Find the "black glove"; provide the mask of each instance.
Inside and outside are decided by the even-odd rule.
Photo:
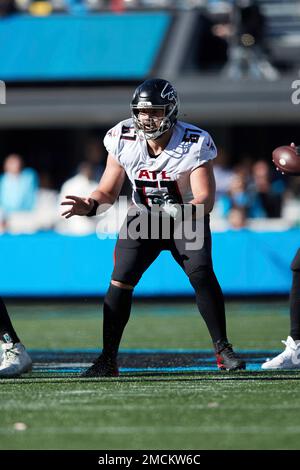
[[[94,199],[92,199],[93,205],[91,209],[88,214],[86,214],[87,217],[91,217],[96,215],[98,207],[99,207],[99,202]]]

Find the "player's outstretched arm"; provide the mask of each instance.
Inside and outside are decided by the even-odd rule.
[[[210,160],[204,164],[193,171],[190,176],[190,182],[192,191],[194,198],[190,203],[195,205],[200,204],[204,204],[204,213],[207,214],[213,209],[215,198],[215,180],[213,170],[213,164]]]
[[[100,204],[114,204],[121,190],[125,177],[125,170],[118,163],[113,156],[109,154],[107,160],[106,168],[97,187],[88,198],[84,198],[72,195],[67,195],[66,200],[61,203],[62,206],[69,206],[67,210],[61,214],[67,219],[75,215],[83,216],[90,215]]]

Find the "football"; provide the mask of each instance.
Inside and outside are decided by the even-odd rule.
[[[276,167],[282,172],[286,174],[293,175],[300,175],[300,155],[298,152],[299,147],[284,146],[280,146],[275,149],[272,154],[272,159]]]

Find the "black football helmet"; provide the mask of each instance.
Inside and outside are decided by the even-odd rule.
[[[172,127],[177,122],[177,118],[179,106],[179,102],[176,90],[167,80],[161,79],[150,79],[145,81],[135,90],[131,104],[131,109],[134,125],[137,133],[143,135],[147,140],[150,139],[155,140]],[[140,115],[143,111],[149,115],[148,120],[142,120]],[[155,115],[159,110],[163,111],[156,116]],[[153,113],[153,117],[151,117],[151,112]]]

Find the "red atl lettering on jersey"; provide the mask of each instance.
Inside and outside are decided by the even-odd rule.
[[[152,174],[152,179],[155,180],[157,179],[157,173],[159,172],[155,171],[150,171],[148,172]]]
[[[170,180],[171,178],[167,176],[166,172],[164,169],[161,173],[162,179],[165,180]]]
[[[168,176],[167,175],[166,171],[164,170],[160,172],[156,171],[140,170],[138,177],[139,179],[142,178],[150,179],[155,180],[158,178],[158,174],[160,176],[159,179],[162,180],[170,180],[172,179]],[[150,174],[150,172],[152,177],[151,179]]]
[[[143,178],[150,179],[149,172],[146,170],[140,170],[138,178]]]

